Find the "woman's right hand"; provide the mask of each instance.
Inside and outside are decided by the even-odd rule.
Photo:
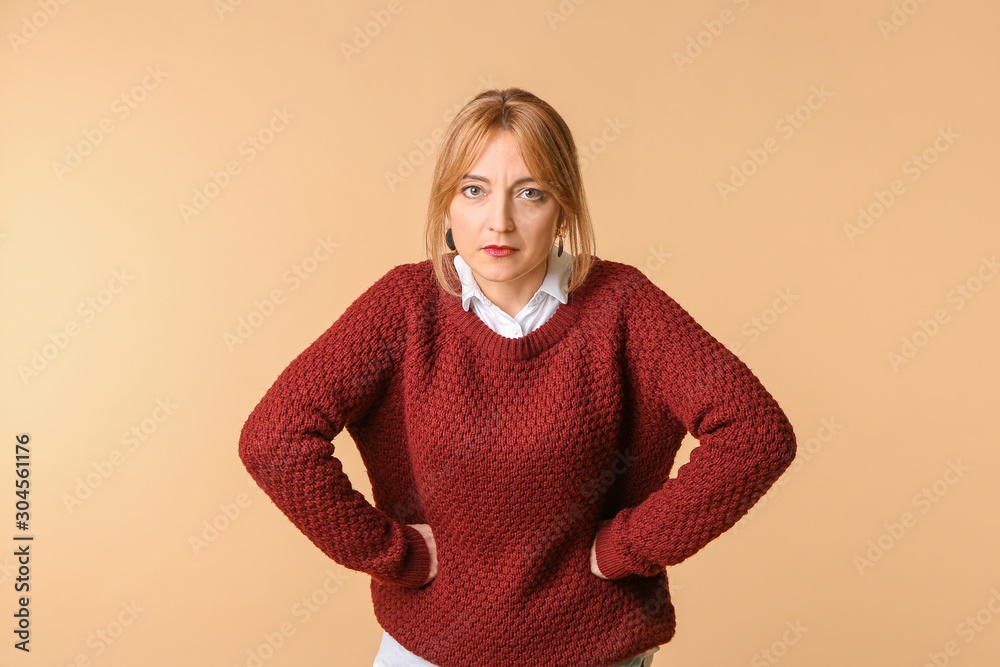
[[[430,583],[436,576],[438,568],[436,544],[431,527],[427,524],[407,524],[417,530],[423,536],[429,552],[430,560],[430,567],[428,577],[422,585]]]

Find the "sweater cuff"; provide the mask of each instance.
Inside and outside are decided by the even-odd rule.
[[[619,548],[619,544],[613,532],[617,522],[613,520],[602,525],[597,531],[595,541],[595,554],[598,568],[605,577],[612,580],[622,578],[634,573],[627,564]]]
[[[404,524],[402,526],[407,546],[407,554],[403,562],[398,575],[394,580],[399,585],[416,588],[423,586],[430,572],[430,554],[426,543],[421,533],[411,526]]]

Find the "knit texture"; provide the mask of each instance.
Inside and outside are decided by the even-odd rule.
[[[796,446],[792,428],[780,407],[749,368],[634,266],[597,258],[588,277],[542,326],[521,338],[503,338],[438,286],[429,260],[396,266],[370,286],[320,337],[285,368],[247,419],[239,440],[239,454],[251,476],[281,510],[319,549],[343,566],[370,574],[374,611],[379,624],[410,651],[442,667],[546,665],[597,666],[613,664],[671,640],[676,626],[664,568],[689,558],[741,518],[792,462]],[[333,438],[345,428],[357,445],[371,482],[374,505],[353,488],[334,452]],[[428,585],[429,553],[413,523],[428,523],[435,533],[439,571]],[[686,431],[700,441],[674,479],[668,476]],[[597,564],[608,580],[591,574],[588,555],[596,535]]]

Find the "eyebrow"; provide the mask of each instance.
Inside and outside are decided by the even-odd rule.
[[[489,179],[479,175],[473,174],[467,174],[463,176],[463,179],[475,180],[480,181],[486,183],[490,183]],[[532,177],[528,176],[514,181],[513,185],[518,185],[522,183],[531,182],[537,182]]]

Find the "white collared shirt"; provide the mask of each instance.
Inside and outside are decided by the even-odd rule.
[[[475,279],[470,267],[460,255],[454,256],[454,265],[462,284],[462,306],[467,311],[471,309],[486,324],[495,332],[508,338],[519,338],[538,328],[550,318],[559,306],[567,301],[567,288],[572,268],[572,255],[564,251],[562,256],[557,256],[557,248],[553,245],[549,254],[547,272],[540,287],[532,298],[514,318],[509,315],[492,302],[484,295]]]

